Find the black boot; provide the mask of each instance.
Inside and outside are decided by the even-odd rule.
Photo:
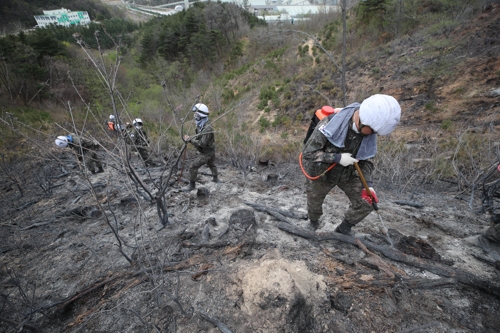
[[[335,230],[335,232],[350,236],[354,236],[354,234],[351,229],[354,225],[344,220]]]
[[[219,183],[219,180],[217,175],[213,176],[213,177],[212,181],[216,183]]]
[[[103,167],[99,167],[97,172],[95,173],[103,173],[104,172]]]
[[[319,220],[309,220],[310,223],[309,224],[307,228],[311,231],[315,231],[319,228],[320,224]]]
[[[196,186],[195,187],[195,182],[191,181],[190,181],[189,185],[185,187],[184,186],[181,190],[186,192],[194,190]]]

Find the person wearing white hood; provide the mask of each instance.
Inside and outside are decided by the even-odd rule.
[[[80,165],[83,163],[87,170],[91,172],[92,174],[104,172],[103,165],[97,153],[96,152],[100,147],[99,143],[93,139],[89,139],[82,136],[71,133],[65,136],[58,136],[55,141],[55,143],[58,147],[63,148],[69,147],[74,151]]]
[[[334,231],[352,236],[351,228],[365,218],[373,209],[372,200],[378,201],[371,178],[374,167],[371,159],[376,155],[377,147],[377,135],[389,135],[400,121],[401,113],[400,105],[394,97],[388,95],[376,94],[364,100],[361,104],[353,103],[342,109],[338,113],[330,115],[319,122],[304,147],[300,159],[301,167],[306,179],[307,204],[308,208],[309,228],[315,230],[320,226],[319,219],[323,214],[322,206],[326,196],[336,185],[346,194],[350,201],[350,206],[344,217],[342,222]],[[354,162],[359,162],[358,164],[369,185],[372,196],[368,195],[361,182],[354,166]]]
[[[198,170],[202,165],[206,165],[210,168],[214,182],[218,183],[218,171],[215,162],[215,140],[214,131],[208,119],[209,113],[208,107],[205,104],[199,103],[193,107],[194,117],[196,124],[196,135],[192,137],[186,135],[184,138],[185,142],[191,143],[200,153],[195,160],[191,163],[189,171],[189,185],[181,189],[184,191],[190,191],[195,189],[195,183],[197,178]]]

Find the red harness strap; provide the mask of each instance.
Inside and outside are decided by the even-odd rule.
[[[316,176],[311,176],[307,174],[303,167],[302,162],[302,153],[300,153],[299,158],[299,163],[301,170],[306,177],[307,178],[311,180],[316,180],[323,176],[325,174],[332,169],[338,164],[336,163],[334,163],[331,165],[323,172],[320,175]]]

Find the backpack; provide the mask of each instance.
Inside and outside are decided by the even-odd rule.
[[[108,121],[107,124],[107,129],[111,131],[114,131],[115,130],[115,126],[114,122],[110,121]]]
[[[335,109],[329,106],[324,106],[320,109],[316,110],[316,111],[311,119],[311,123],[310,124],[304,140],[303,143],[306,144],[309,138],[313,132],[318,123],[324,118],[337,113],[341,110],[341,108],[337,108]]]

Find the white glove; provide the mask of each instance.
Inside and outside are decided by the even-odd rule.
[[[341,157],[338,163],[345,167],[352,165],[356,162],[358,162],[358,160],[354,158],[353,158],[351,153],[343,153],[342,152]]]

